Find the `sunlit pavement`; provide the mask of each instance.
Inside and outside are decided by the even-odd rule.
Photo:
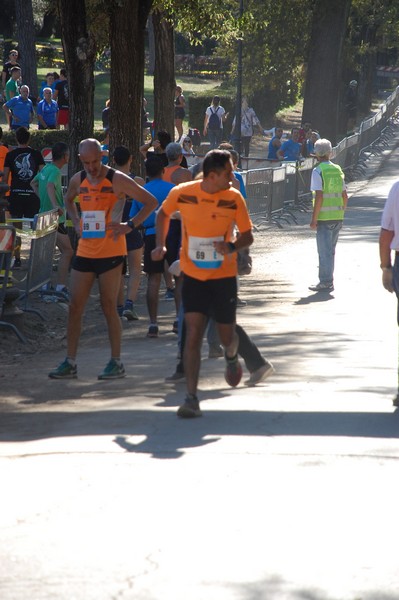
[[[129,376],[114,382],[97,382],[96,375],[107,359],[107,345],[80,349],[78,381],[49,381],[46,374],[65,354],[40,356],[25,361],[22,371],[10,372],[0,391],[3,401],[0,416],[0,599],[7,600],[393,600],[399,599],[396,508],[399,447],[399,416],[391,404],[397,387],[397,346],[396,299],[382,288],[377,244],[381,213],[388,190],[399,173],[399,152],[395,152],[376,179],[353,195],[337,248],[335,290],[332,294],[314,294],[307,287],[318,280],[315,234],[307,227],[311,215],[300,215],[302,225],[256,233],[253,274],[241,280],[240,296],[249,304],[238,311],[238,319],[276,368],[276,374],[259,387],[230,389],[223,380],[223,359],[209,360],[204,346],[200,391],[203,418],[182,422],[174,413],[184,397],[184,384],[166,385],[162,381],[175,370],[176,337],[171,334],[152,341],[124,330],[123,360]]]

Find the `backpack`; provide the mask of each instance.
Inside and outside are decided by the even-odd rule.
[[[208,123],[208,129],[211,130],[220,130],[221,120],[217,113],[220,107],[219,105],[214,112],[211,107],[211,109],[210,109],[212,113],[210,116]]]
[[[201,136],[199,130],[195,128],[189,128],[188,132],[188,136],[191,139],[193,146],[200,146],[201,144]]]

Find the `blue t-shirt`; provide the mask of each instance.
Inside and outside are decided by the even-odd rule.
[[[107,165],[108,165],[109,161],[109,156],[110,155],[106,154],[102,156],[101,160],[102,164]],[[104,151],[109,151],[109,145],[107,144],[102,144],[101,146],[101,150]]]
[[[240,172],[234,171],[234,174],[236,178],[239,182],[240,188],[240,190],[239,190],[241,194],[244,198],[245,200],[247,197],[246,190],[243,178]]]
[[[38,103],[37,108],[37,114],[41,116],[44,120],[47,126],[56,126],[56,121],[57,113],[59,110],[58,106],[57,101],[51,100],[49,104],[46,100],[43,100]],[[39,122],[39,128],[41,128],[41,124]]]
[[[294,161],[299,160],[300,156],[301,149],[301,145],[299,142],[295,142],[291,139],[282,144],[280,149],[284,154],[284,159],[282,160],[289,161]]]
[[[6,102],[6,106],[11,110],[13,114],[12,123],[13,126],[23,126],[29,129],[30,123],[30,116],[34,113],[32,100],[28,99],[24,100],[20,95],[12,98]],[[14,119],[14,116],[17,117],[18,121]]]
[[[268,157],[266,157],[270,160],[279,160],[277,153],[278,148],[273,145],[273,143],[276,139],[280,139],[276,136],[275,136],[269,141],[268,148]]]
[[[162,203],[166,198],[173,187],[175,187],[173,184],[157,178],[146,183],[143,187],[157,199],[158,203],[158,210]],[[145,230],[145,235],[156,234],[155,224],[156,218],[156,213],[154,210],[142,224]],[[143,206],[139,201],[133,199],[129,217],[131,218],[135,216]]]
[[[50,87],[52,90],[53,93],[55,90],[55,86],[58,81],[58,80],[56,81],[52,81],[54,82],[50,85],[48,85],[46,81],[44,81],[41,83],[41,87],[39,95],[42,100],[44,96],[44,88]]]

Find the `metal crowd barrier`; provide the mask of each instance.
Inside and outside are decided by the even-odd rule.
[[[15,227],[1,223],[0,226],[0,327],[4,327],[12,330],[22,342],[26,342],[25,338],[14,324],[7,321],[3,320],[4,311],[10,278],[12,257],[15,244],[16,232]]]
[[[278,217],[288,211],[290,207],[301,206],[311,197],[310,190],[311,173],[316,163],[315,158],[307,158],[296,163],[292,162],[270,163],[270,166],[265,166],[265,159],[259,158],[242,158],[243,165],[256,164],[262,164],[263,168],[247,168],[242,172],[247,192],[247,203],[250,215],[254,221],[276,221]],[[362,154],[367,149],[379,148],[380,141],[391,123],[399,104],[399,85],[375,114],[362,122],[358,132],[343,139],[333,149],[332,160],[339,165],[348,176],[358,163]]]
[[[55,248],[58,223],[58,212],[56,209],[36,215],[33,221],[33,229],[28,231],[24,230],[19,233],[30,238],[30,249],[27,273],[24,279],[20,281],[25,282],[25,288],[19,300],[24,300],[22,308],[24,311],[36,313],[41,319],[46,320],[40,311],[29,306],[28,303],[30,294],[50,282],[53,269],[53,259]]]

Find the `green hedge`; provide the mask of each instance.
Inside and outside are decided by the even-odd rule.
[[[57,142],[64,142],[69,144],[69,131],[64,129],[56,130],[40,130],[34,129],[29,131],[31,135],[29,145],[33,148],[41,151],[44,148],[53,146]],[[3,131],[2,141],[7,144],[13,146],[17,145],[15,134],[15,131]],[[104,134],[102,130],[97,130],[93,132],[93,137],[101,142],[104,137]]]
[[[189,127],[200,129],[199,130],[202,135],[205,112],[207,108],[211,103],[213,95],[205,94],[198,94],[191,94],[188,99],[189,107]],[[235,111],[235,100],[232,96],[223,95],[223,91],[216,95],[220,95],[220,103],[227,113],[229,111],[229,116],[225,123],[224,128],[225,134],[230,133]]]

